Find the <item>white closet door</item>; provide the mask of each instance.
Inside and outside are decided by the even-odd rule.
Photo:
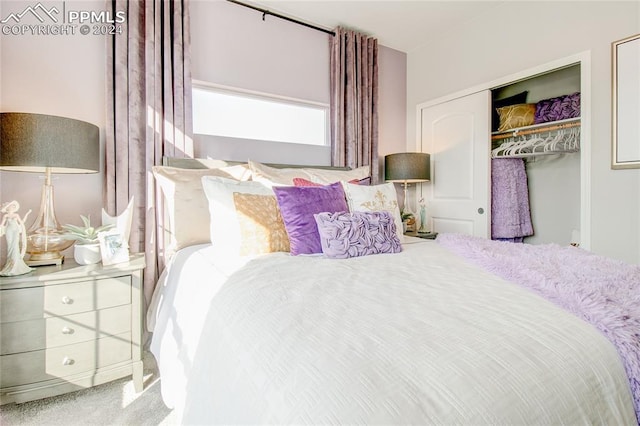
[[[490,121],[490,91],[483,91],[460,98],[423,108],[421,112],[421,150],[431,155],[431,182],[423,185],[428,215],[431,219],[433,231],[462,233],[486,238],[490,237]]]

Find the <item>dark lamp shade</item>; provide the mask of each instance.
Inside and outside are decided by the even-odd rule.
[[[55,116],[39,114],[6,112],[0,114],[0,170],[44,173],[47,168],[53,173],[94,173],[99,171],[100,152],[99,133],[98,127],[90,123],[73,119]]]
[[[397,153],[385,156],[385,181],[412,183],[430,181],[430,155],[425,153]]]

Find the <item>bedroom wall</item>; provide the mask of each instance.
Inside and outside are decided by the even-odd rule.
[[[611,42],[640,32],[640,2],[555,2],[543,5],[538,2],[504,2],[482,15],[451,29],[436,39],[426,41],[422,47],[407,54],[407,106],[408,110],[407,131],[407,147],[416,146],[416,105],[434,99],[504,77],[552,61],[585,51],[591,51],[592,112],[591,139],[591,218],[592,251],[633,263],[640,263],[640,169],[611,171]]]
[[[104,138],[105,112],[105,41],[103,36],[86,35],[0,35],[0,112],[28,112],[63,116],[93,123],[100,128],[101,144]],[[53,175],[57,218],[62,223],[80,223],[80,214],[90,214],[99,224],[102,205],[102,173],[82,175]],[[39,209],[42,178],[40,174],[9,172],[0,172],[0,202],[18,200],[21,205],[20,213],[25,214],[29,209],[33,210],[26,224],[30,226]],[[66,1],[67,10],[103,10],[105,4],[101,1]],[[0,4],[0,16],[4,19],[10,12],[21,12],[29,2],[3,0]],[[4,254],[5,243],[0,241],[0,253]]]
[[[330,35],[270,16],[263,21],[259,12],[226,2],[193,1],[191,5],[192,19],[192,74],[194,79],[211,83],[293,98],[329,104],[329,54],[328,39]],[[380,45],[379,50],[379,124],[380,154],[404,151],[406,136],[406,54]],[[326,165],[330,164],[330,148],[226,138],[219,138],[195,135],[196,156],[205,156],[241,161],[251,158],[260,161],[269,162]]]
[[[328,49],[325,44],[327,35],[270,17],[263,23],[259,13],[223,2],[192,1],[194,78],[267,92],[328,103]],[[49,36],[13,35],[0,35],[0,112],[27,112],[57,115],[88,121],[100,127],[101,144],[104,140],[105,113],[105,43],[103,37],[90,35]],[[380,51],[380,153],[403,151],[406,138],[406,54],[381,46]],[[54,175],[54,183],[57,218],[62,223],[80,223],[79,214],[89,214],[98,221],[102,204],[102,173],[88,175]],[[21,203],[21,211],[34,210],[28,221],[29,226],[39,208],[42,179],[38,174],[0,172],[0,202],[16,199]],[[305,146],[266,146],[266,151],[277,156],[288,154],[292,162],[318,163],[316,154],[310,155]],[[101,11],[104,7],[103,0],[66,0],[67,9]],[[28,1],[0,1],[0,15],[3,19],[10,13],[23,11]],[[232,153],[236,140],[222,146]],[[0,243],[0,262],[4,262],[4,243]],[[328,164],[328,150],[322,153]],[[249,153],[256,152],[249,146]]]

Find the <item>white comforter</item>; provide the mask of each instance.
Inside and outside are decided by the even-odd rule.
[[[193,246],[178,253],[156,291],[147,320],[154,330],[151,348],[161,371],[162,394],[167,405],[175,408],[182,424],[258,424],[267,423],[454,424],[635,424],[635,418],[627,380],[615,348],[594,328],[536,295],[470,265],[432,241],[411,239],[402,253],[338,260],[309,256],[294,257],[281,253],[254,258],[214,258],[210,246]]]

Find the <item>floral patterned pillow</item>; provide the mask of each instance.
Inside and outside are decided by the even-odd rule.
[[[383,184],[369,186],[352,184],[343,181],[342,183],[350,212],[368,212],[387,211],[394,218],[399,241],[403,242],[404,240],[402,220],[398,203],[396,190],[394,184],[390,182]]]
[[[339,212],[335,213],[323,212],[314,215],[318,228],[323,253],[329,258],[340,259],[386,253],[398,253],[402,251],[401,243],[396,232],[395,220],[389,212],[384,211],[376,212]]]

